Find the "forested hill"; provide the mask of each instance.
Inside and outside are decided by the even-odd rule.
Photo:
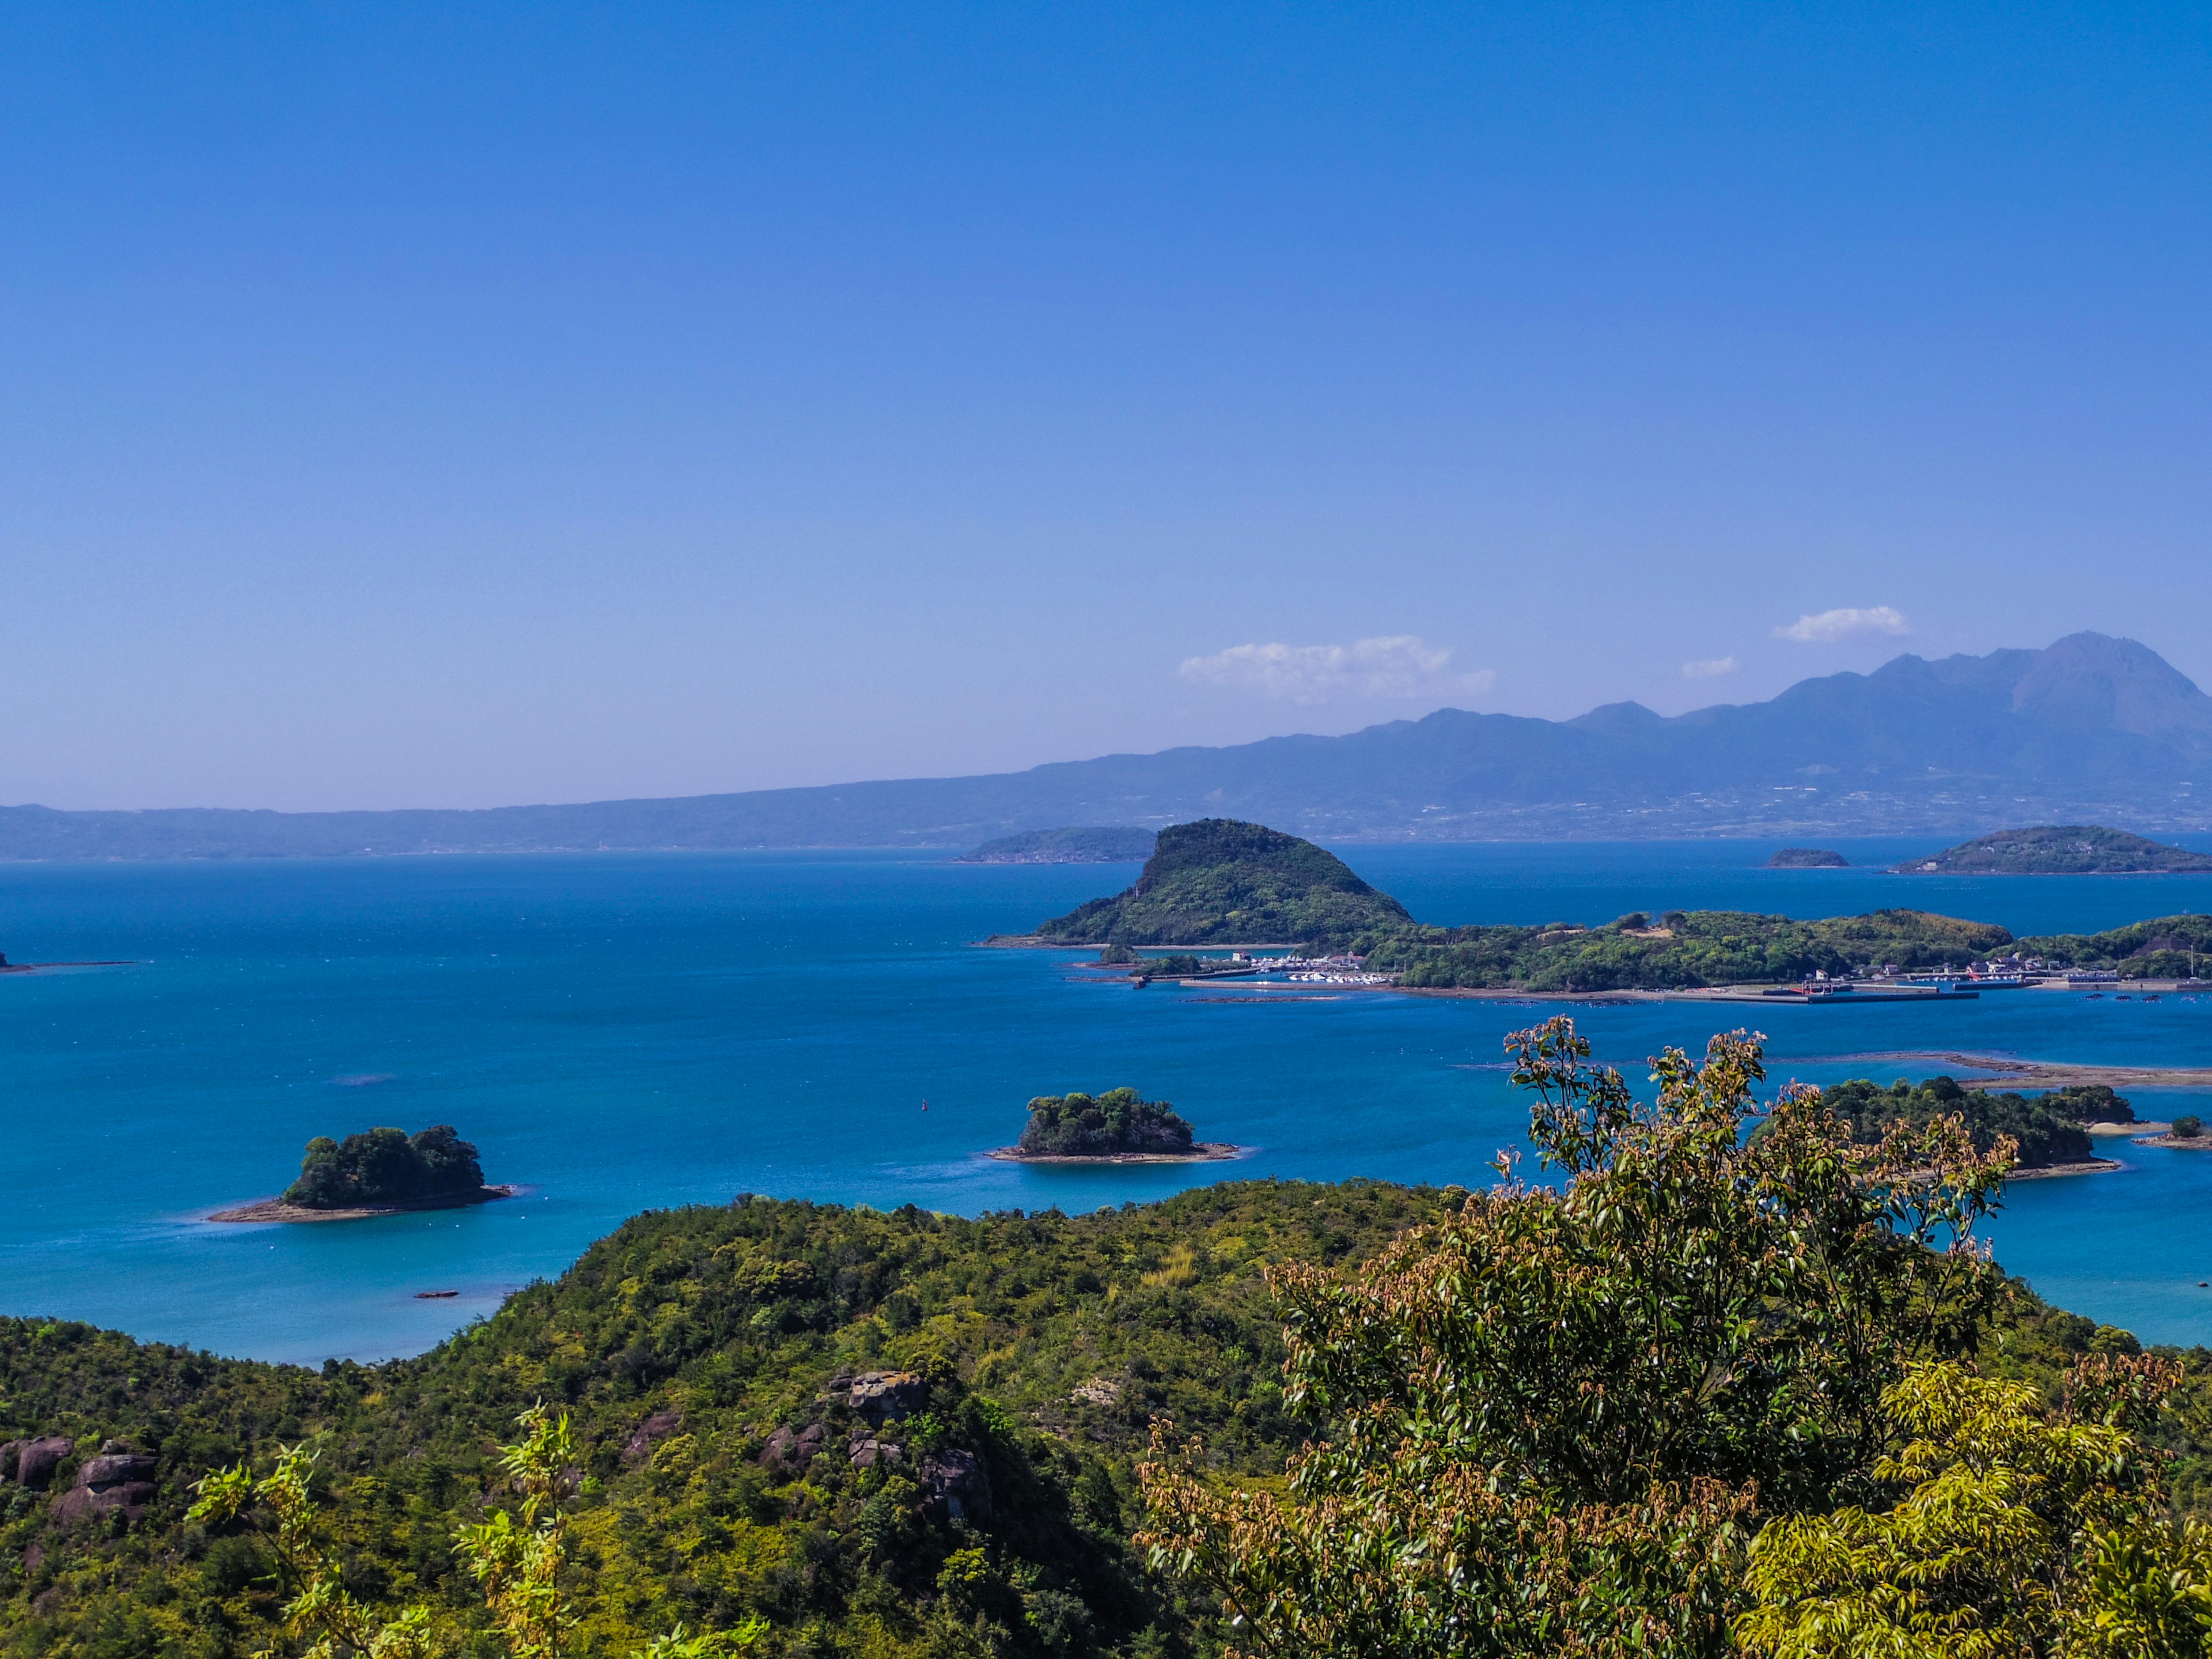
[[[191,1484],[217,1467],[311,1439],[322,1448],[316,1478],[352,1593],[379,1607],[424,1602],[489,1655],[479,1595],[452,1548],[455,1527],[482,1519],[501,1480],[491,1447],[537,1400],[572,1412],[586,1482],[569,1524],[580,1568],[566,1583],[582,1620],[566,1652],[617,1659],[674,1626],[726,1632],[765,1617],[764,1656],[871,1655],[871,1659],[1158,1659],[1217,1650],[1200,1592],[1152,1574],[1129,1539],[1140,1515],[1132,1472],[1158,1416],[1200,1435],[1222,1475],[1273,1475],[1315,1425],[1285,1409],[1281,1314],[1261,1276],[1267,1262],[1354,1263],[1456,1202],[1454,1193],[1359,1182],[1334,1187],[1268,1182],[1224,1185],[1085,1217],[1011,1212],[970,1220],[758,1200],[640,1216],[595,1246],[560,1280],[520,1291],[498,1315],[421,1358],[372,1367],[332,1363],[319,1371],[218,1358],[62,1322],[0,1318],[0,1437],[62,1447],[33,1486],[0,1484],[0,1652],[71,1659],[240,1659],[269,1645],[279,1607],[266,1529],[186,1522]],[[1992,1368],[2052,1387],[2071,1354],[2131,1341],[2027,1299],[1993,1341]],[[2181,1500],[2199,1506],[2205,1457],[2186,1437],[2172,1440]],[[143,1459],[143,1484],[86,1485]],[[2201,1350],[2190,1387],[2208,1388]]]
[[[678,1624],[726,1631],[762,1613],[789,1654],[1092,1656],[1178,1653],[1189,1609],[1140,1565],[1131,1469],[1159,1414],[1205,1436],[1224,1471],[1273,1474],[1304,1431],[1284,1410],[1280,1320],[1260,1273],[1270,1261],[1351,1261],[1445,1208],[1445,1194],[1361,1182],[1334,1187],[1267,1182],[1211,1187],[1158,1204],[1083,1216],[998,1214],[975,1220],[765,1200],[641,1215],[592,1248],[561,1280],[518,1292],[498,1315],[418,1360],[310,1370],[216,1358],[64,1322],[0,1319],[0,1440],[60,1440],[69,1449],[38,1492],[0,1484],[0,1653],[91,1659],[241,1659],[268,1644],[276,1608],[267,1539],[250,1528],[213,1535],[183,1520],[191,1483],[216,1466],[317,1435],[355,1593],[394,1602],[422,1600],[480,1627],[479,1597],[450,1547],[499,1477],[489,1449],[538,1399],[572,1411],[590,1483],[574,1524],[593,1569],[578,1581],[579,1655],[624,1655]],[[155,1466],[134,1510],[67,1498],[105,1440],[125,1441]]]
[[[2135,641],[2081,632],[2047,647],[1930,660],[1905,654],[1875,672],[1806,679],[1765,702],[1717,706],[1667,719],[1635,703],[1609,704],[1565,722],[1450,709],[1339,736],[1285,736],[1236,746],[1116,755],[994,775],[880,781],[732,794],[492,809],[287,814],[195,809],[125,812],[0,807],[0,858],[109,859],[335,856],[453,852],[903,846],[962,848],[1021,831],[1075,824],[1140,826],[1232,815],[1329,841],[1978,832],[2007,823],[2124,822],[2160,831],[2212,827],[2197,785],[2212,759],[2212,699],[2154,652]]]
[[[1208,818],[1164,830],[1136,884],[1119,895],[1095,900],[1040,925],[1037,936],[1056,943],[1114,943],[1154,945],[1255,943],[1340,945],[1364,932],[1412,924],[1402,904],[1374,889],[1334,855],[1307,841],[1256,824]]]

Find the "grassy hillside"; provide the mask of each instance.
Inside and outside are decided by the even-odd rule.
[[[1166,945],[1243,943],[1291,943],[1317,946],[1340,946],[1364,930],[1410,924],[1411,919],[1398,902],[1376,890],[1334,855],[1307,841],[1250,823],[1212,818],[1164,829],[1137,884],[1120,895],[1095,900],[1039,926],[1039,936],[1063,943]]]
[[[2012,935],[2002,927],[1916,911],[1884,909],[1867,915],[1808,921],[1729,911],[1669,912],[1654,923],[1638,915],[1597,929],[1559,923],[1536,928],[1507,926],[1381,930],[1363,940],[1370,967],[1400,972],[1407,987],[1557,990],[1664,989],[1795,979],[1819,971],[1835,975],[1890,962],[1907,969],[1960,963],[2010,947]]]
[[[1267,1476],[1301,1436],[1280,1406],[1280,1327],[1260,1272],[1270,1260],[1350,1261],[1441,1209],[1443,1194],[1385,1186],[1245,1182],[1081,1218],[1010,1213],[969,1220],[769,1201],[644,1214],[597,1244],[558,1282],[522,1291],[498,1315],[422,1358],[373,1368],[333,1364],[319,1371],[217,1359],[64,1322],[0,1320],[0,1440],[63,1434],[82,1448],[56,1475],[57,1492],[105,1438],[158,1455],[157,1494],[135,1525],[114,1513],[64,1530],[47,1496],[0,1486],[0,1654],[216,1659],[257,1651],[270,1636],[267,1543],[252,1530],[216,1536],[183,1521],[190,1483],[216,1466],[314,1435],[356,1594],[435,1601],[464,1626],[478,1616],[476,1593],[450,1553],[453,1527],[481,1517],[495,1443],[540,1398],[573,1411],[590,1481],[580,1504],[581,1653],[623,1654],[678,1623],[729,1629],[754,1610],[774,1620],[773,1653],[1082,1655],[1179,1651],[1194,1613],[1145,1573],[1125,1540],[1134,1523],[1130,1466],[1160,1413],[1204,1435],[1224,1470]],[[854,1468],[849,1447],[868,1419],[831,1387],[840,1376],[913,1370],[906,1420],[880,1434],[903,1454],[895,1467]],[[927,1459],[964,1449],[988,1475],[990,1518],[954,1520],[928,1491]]]

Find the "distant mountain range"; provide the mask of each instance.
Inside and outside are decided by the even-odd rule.
[[[2040,650],[2010,649],[1933,661],[1904,654],[1871,674],[1842,673],[1802,682],[1769,701],[1662,717],[1633,702],[1605,705],[1566,722],[1449,709],[1338,737],[1300,736],[1048,764],[1019,773],[568,805],[298,814],[204,809],[82,812],[0,807],[0,859],[137,859],[860,846],[971,848],[993,837],[1073,824],[1156,827],[1203,817],[1235,817],[1330,842],[1972,832],[2036,823],[2117,823],[2166,833],[2212,827],[2212,698],[2144,645],[2085,631]]]

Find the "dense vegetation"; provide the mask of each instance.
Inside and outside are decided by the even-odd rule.
[[[1942,1117],[1954,1116],[1963,1122],[1978,1152],[1990,1152],[2002,1136],[2016,1142],[2020,1166],[2031,1169],[2088,1161],[2097,1155],[2085,1123],[2134,1121],[2130,1103],[2104,1085],[2077,1085],[2032,1097],[1966,1088],[1948,1076],[1939,1076],[1917,1085],[1901,1079],[1887,1088],[1861,1079],[1824,1089],[1823,1103],[1850,1126],[1855,1141],[1876,1144],[1892,1123],[1901,1121],[1919,1129]]]
[[[963,863],[1050,863],[1139,862],[1152,855],[1157,832],[1149,830],[1121,827],[1074,827],[1028,831],[990,840],[955,861]]]
[[[1848,862],[1840,853],[1829,849],[1797,847],[1789,847],[1779,849],[1766,860],[1766,868],[1848,868]]]
[[[1925,859],[1914,859],[1895,867],[1903,872],[2046,874],[2192,872],[2212,872],[2212,857],[2133,834],[2094,825],[2040,826],[2002,831],[1966,842]]]
[[[2001,927],[1916,911],[1892,909],[1864,915],[1808,921],[1728,911],[1668,912],[1653,928],[1638,915],[1597,929],[1566,924],[1398,929],[1361,940],[1369,968],[1398,971],[1407,987],[1583,991],[1682,988],[1749,981],[1794,981],[1820,972],[1835,976],[1889,963],[1907,969],[1965,963],[2009,946],[2012,935]]]
[[[410,1138],[397,1128],[379,1127],[338,1140],[319,1136],[308,1142],[299,1177],[283,1195],[284,1202],[311,1208],[338,1208],[420,1202],[479,1193],[484,1183],[477,1146],[461,1139],[452,1125],[433,1125]]]
[[[1245,943],[1339,946],[1364,930],[1411,924],[1404,907],[1365,883],[1337,858],[1311,842],[1255,824],[1224,819],[1207,819],[1163,829],[1136,884],[1118,896],[1095,900],[1040,925],[1038,936],[1067,944],[1194,945]]]
[[[1226,1649],[1365,1655],[1706,1655],[1735,1637],[1753,1653],[2019,1653],[2090,1654],[2199,1652],[2144,1638],[2206,1608],[2202,1553],[2166,1521],[2212,1498],[2212,1352],[2143,1358],[2128,1335],[2042,1306],[1964,1249],[2004,1166],[1941,1119],[1866,1146],[1806,1091],[1756,1109],[1757,1049],[1721,1038],[1703,1066],[1666,1056],[1656,1104],[1589,1067],[1561,1021],[1523,1046],[1519,1079],[1539,1091],[1531,1137],[1571,1180],[1564,1191],[1508,1183],[1481,1195],[1369,1184],[1234,1183],[1086,1216],[886,1213],[757,1199],[635,1218],[564,1273],[418,1360],[310,1370],[216,1358],[59,1322],[0,1320],[0,1437],[58,1437],[69,1449],[46,1492],[0,1485],[0,1654],[54,1659],[213,1659],[301,1648],[277,1630],[300,1540],[272,1520],[304,1510],[330,1571],[317,1589],[390,1618],[404,1606],[454,1655],[507,1656],[471,1566],[557,1517],[566,1553],[539,1611],[574,1614],[562,1653],[615,1658],[681,1625],[770,1656],[1211,1656]],[[63,1502],[106,1441],[129,1442],[158,1464],[145,1502],[66,1517]],[[1861,1649],[1790,1643],[1848,1615],[1872,1633]],[[2102,1646],[2071,1634],[2081,1607],[2124,1611]],[[207,1514],[188,1520],[193,1483],[242,1462]],[[496,1452],[537,1401],[534,1461]],[[1917,1645],[1871,1639],[1907,1617],[1936,1632]],[[296,1476],[293,1510],[265,1500]]]
[[[232,1659],[266,1645],[276,1606],[265,1530],[187,1524],[190,1483],[243,1456],[264,1470],[276,1445],[323,1436],[317,1479],[356,1593],[386,1604],[425,1598],[461,1632],[482,1626],[481,1597],[452,1549],[454,1528],[481,1520],[501,1477],[490,1449],[538,1399],[570,1412],[586,1488],[574,1502],[576,1655],[619,1655],[675,1626],[735,1630],[754,1612],[774,1623],[766,1654],[1080,1655],[1177,1653],[1208,1601],[1150,1574],[1127,1541],[1139,1516],[1133,1469],[1160,1413],[1204,1434],[1224,1474],[1272,1477],[1304,1431],[1282,1401],[1282,1324],[1261,1270],[1286,1259],[1343,1264],[1445,1212],[1449,1194],[1385,1186],[1247,1182],[1082,1217],[1008,1212],[973,1220],[757,1200],[641,1216],[593,1247],[557,1282],[520,1291],[497,1316],[417,1360],[315,1371],[223,1359],[57,1321],[0,1320],[0,1438],[62,1434],[83,1447],[54,1476],[60,1491],[104,1437],[125,1438],[159,1458],[158,1493],[135,1524],[115,1514],[69,1530],[40,1493],[0,1485],[0,1654],[92,1659]],[[988,1480],[990,1516],[955,1522],[920,1473],[927,1458],[971,1451]],[[910,1371],[921,1381],[882,1425],[851,1402],[851,1377]],[[900,1461],[854,1462],[868,1441],[900,1447]]]
[[[2173,978],[2199,976],[2212,965],[2212,915],[2198,914],[2158,918],[2094,934],[2038,936],[2021,939],[2016,948],[2027,954],[2079,967],[2116,969],[2124,978]]]
[[[1137,1153],[1179,1154],[1192,1151],[1194,1129],[1168,1103],[1145,1101],[1133,1087],[1109,1090],[1095,1097],[1083,1093],[1033,1098],[1029,1104],[1030,1116],[1018,1143],[1021,1152],[1042,1156],[1095,1156]]]
[[[1714,1039],[1702,1066],[1674,1050],[1656,1062],[1656,1102],[1639,1103],[1563,1018],[1517,1036],[1516,1081],[1538,1091],[1530,1139],[1568,1181],[1564,1191],[1507,1182],[1349,1276],[1292,1264],[1273,1276],[1291,1316],[1286,1399],[1322,1421],[1280,1484],[1224,1483],[1165,1431],[1145,1479],[1152,1557],[1209,1586],[1237,1616],[1233,1652],[1425,1659],[1516,1656],[1913,1659],[2203,1655],[2212,1640],[2212,1529],[2174,1516],[2167,1460],[2148,1437],[2172,1428],[2188,1367],[2113,1340],[2069,1368],[2056,1393],[1999,1374],[2017,1352],[1996,1332],[2008,1289],[1974,1238],[2009,1164],[2009,1144],[1977,1152],[1955,1118],[1893,1127],[1876,1146],[1861,1145],[1809,1089],[1757,1103],[1762,1056],[1741,1033]]]

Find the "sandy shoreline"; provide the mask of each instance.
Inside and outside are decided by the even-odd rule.
[[[317,1209],[287,1204],[279,1198],[271,1198],[211,1213],[204,1218],[214,1223],[313,1223],[363,1219],[386,1216],[460,1208],[516,1196],[520,1189],[514,1186],[488,1186],[473,1194],[450,1198],[338,1210]]]
[[[1194,1143],[1190,1153],[1133,1153],[1070,1156],[1024,1153],[1017,1147],[995,1148],[984,1155],[991,1159],[1043,1166],[1069,1167],[1123,1164],[1177,1164],[1229,1160],[1245,1156],[1255,1149],[1224,1143]]]

